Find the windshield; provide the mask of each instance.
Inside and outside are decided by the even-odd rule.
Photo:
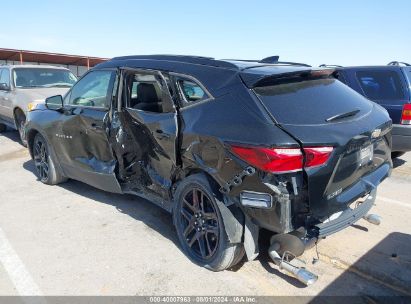
[[[13,75],[15,87],[21,88],[34,87],[71,87],[78,80],[70,71],[62,69],[38,68],[18,68],[13,70]]]

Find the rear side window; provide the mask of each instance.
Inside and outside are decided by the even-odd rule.
[[[177,84],[180,94],[182,97],[184,104],[191,104],[199,101],[203,101],[209,99],[210,97],[207,93],[204,88],[197,83],[191,80],[182,78],[178,78],[177,80]]]
[[[363,91],[366,97],[372,100],[396,100],[405,99],[405,95],[399,75],[395,71],[373,70],[368,71],[359,71],[355,74]]]

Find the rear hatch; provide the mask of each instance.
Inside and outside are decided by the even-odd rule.
[[[333,213],[346,208],[349,203],[368,192],[378,184],[381,180],[364,181],[365,186],[359,188],[355,191],[348,191],[369,174],[385,164],[387,173],[391,164],[390,151],[391,140],[389,133],[391,129],[391,121],[384,109],[376,104],[369,101],[359,94],[331,76],[329,71],[316,71],[311,73],[305,72],[301,74],[295,73],[281,76],[277,75],[261,79],[252,85],[253,90],[277,124],[297,140],[303,148],[310,147],[334,147],[333,151],[325,165],[304,170],[307,178],[309,202],[312,213],[318,218],[326,217]],[[382,173],[381,179],[387,175]]]

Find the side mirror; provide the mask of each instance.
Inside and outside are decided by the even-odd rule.
[[[10,86],[8,84],[4,83],[0,83],[0,90],[7,91],[11,90],[10,89]]]
[[[59,110],[63,108],[63,97],[60,95],[55,95],[57,96],[52,96],[45,99],[45,104],[48,109],[53,110]]]

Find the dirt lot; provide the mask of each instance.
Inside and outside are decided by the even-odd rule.
[[[190,262],[180,250],[170,217],[166,212],[144,200],[129,196],[114,195],[100,191],[79,182],[71,181],[59,186],[46,186],[36,180],[33,164],[26,150],[18,143],[16,131],[0,134],[0,295],[255,295],[358,295],[370,298],[380,295],[411,295],[411,152],[395,161],[395,168],[391,178],[380,187],[374,212],[382,216],[384,220],[380,226],[374,226],[361,219],[356,225],[319,243],[318,248],[319,262],[312,264],[313,257],[317,255],[315,249],[306,252],[302,258],[307,264],[307,268],[319,275],[319,282],[307,288],[274,268],[266,254],[262,254],[256,261],[244,264],[233,270],[214,273],[199,267]]]

